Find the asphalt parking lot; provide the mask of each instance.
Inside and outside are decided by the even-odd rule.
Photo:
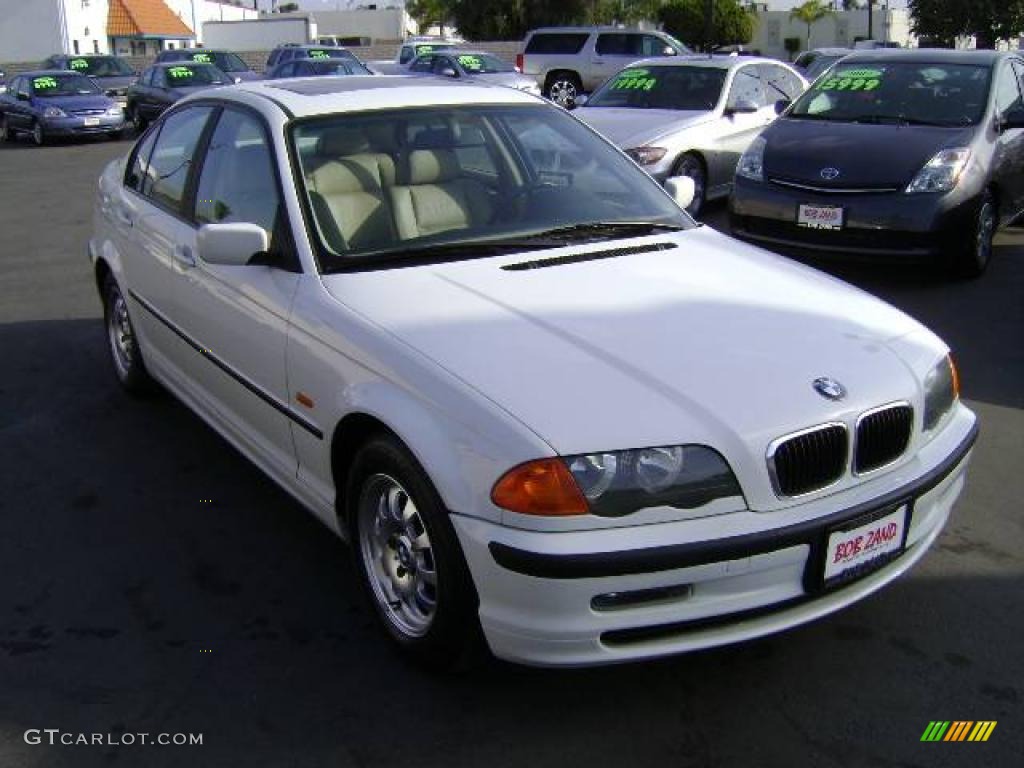
[[[967,401],[980,415],[982,431],[965,494],[939,543],[916,569],[881,593],[819,623],[755,642],[651,663],[590,670],[544,671],[490,662],[450,675],[431,675],[409,665],[388,646],[358,595],[347,552],[325,529],[185,408],[165,394],[140,403],[121,395],[108,362],[99,303],[85,254],[96,178],[106,161],[129,149],[128,141],[34,148],[26,141],[0,148],[0,561],[0,766],[170,765],[330,766],[672,766],[1010,766],[1024,754],[1024,354],[1024,228],[1001,234],[989,272],[976,282],[950,283],[915,270],[829,268],[836,274],[896,304],[940,333],[956,351]],[[49,728],[74,733],[202,733],[202,746],[27,745],[24,731]],[[920,743],[923,730],[933,720],[998,721],[987,743]],[[724,209],[709,210],[712,225],[724,226]]]

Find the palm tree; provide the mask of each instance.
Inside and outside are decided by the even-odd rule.
[[[796,19],[806,24],[807,28],[806,43],[806,48],[810,50],[811,29],[812,25],[825,17],[833,15],[834,12],[820,0],[808,0],[801,5],[793,9],[790,13],[790,19]]]

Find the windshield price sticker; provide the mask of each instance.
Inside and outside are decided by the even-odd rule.
[[[171,77],[176,79],[181,78],[188,78],[193,76],[194,74],[190,68],[181,66],[176,66],[168,69],[168,73]]]
[[[88,62],[84,59],[78,58],[80,59],[74,59],[69,62],[70,69],[88,69]]]
[[[207,53],[196,53],[192,55],[192,61],[202,63],[211,63],[211,56]]]
[[[815,90],[826,91],[835,90],[870,91],[879,87],[883,74],[882,70],[872,69],[856,69],[837,72],[826,79],[817,86]]]
[[[480,57],[472,55],[459,55],[458,60],[459,64],[465,68],[471,70],[478,70],[483,66]]]
[[[612,85],[612,90],[651,90],[656,84],[656,78],[652,77],[647,69],[628,69],[622,71]]]
[[[416,47],[416,51],[417,55],[420,55],[433,52],[435,46],[429,45],[421,45]]]
[[[48,76],[33,78],[33,89],[40,90],[53,89],[57,87],[57,81],[54,77]]]
[[[312,50],[308,52],[309,58],[314,58],[325,59],[330,58],[329,54],[323,50]]]

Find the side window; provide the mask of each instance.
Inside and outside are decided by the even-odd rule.
[[[766,95],[759,76],[755,66],[746,66],[736,70],[727,105],[734,106],[742,101],[751,102],[759,108],[767,105]]]
[[[665,48],[671,48],[667,42],[656,36],[650,35],[643,35],[642,40],[640,54],[643,57],[655,57],[665,55]]]
[[[16,82],[15,91],[17,93],[23,94],[27,97],[29,95],[28,80],[23,77],[19,77]]]
[[[419,72],[431,72],[432,68],[433,62],[436,57],[432,55],[422,55],[410,66],[410,71]]]
[[[264,129],[256,118],[244,112],[228,109],[222,112],[211,138],[202,167],[196,194],[195,220],[200,223],[242,222],[256,224],[262,227],[272,236],[275,230],[280,207],[280,197],[273,164],[273,158]]]
[[[596,43],[595,50],[598,55],[628,55],[631,53],[630,46],[630,38],[635,36],[616,33],[599,35]]]
[[[760,65],[759,67],[768,102],[773,103],[781,99],[792,101],[802,92],[802,86],[798,78],[783,67],[772,65]]]
[[[438,56],[434,58],[433,72],[439,75],[443,74],[445,69],[448,68],[455,69],[457,74],[458,71],[451,59],[445,56]]]
[[[186,186],[198,142],[212,111],[210,107],[193,107],[174,113],[164,120],[159,136],[153,150],[148,169],[148,180],[144,181],[141,192],[158,204],[176,211],[180,210],[184,199]]]
[[[525,54],[576,54],[580,52],[589,38],[589,33],[545,33],[535,34],[530,39],[525,48]]]
[[[413,47],[409,46],[403,46],[400,53],[399,60],[399,64],[406,64],[411,61],[414,55]]]
[[[997,115],[1005,115],[1007,112],[1021,108],[1021,89],[1016,74],[1008,62],[1001,69],[997,77],[995,88],[996,108]]]
[[[141,193],[144,187],[150,183],[148,176],[149,161],[153,146],[159,132],[159,127],[154,127],[139,143],[131,159],[129,168],[125,178],[125,186]]]

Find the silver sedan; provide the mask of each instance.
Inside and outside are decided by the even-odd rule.
[[[807,81],[792,68],[775,60],[732,56],[645,59],[634,63],[604,82],[574,114],[619,146],[650,174],[663,183],[669,177],[688,176],[694,180],[695,194],[688,212],[698,215],[705,201],[729,195],[736,165],[746,148],[788,102],[794,100],[807,86]]]
[[[420,55],[411,63],[405,74],[414,75],[438,75],[460,80],[494,84],[510,87],[540,96],[541,90],[534,78],[521,74],[509,63],[492,54],[482,51],[450,50],[426,52]]]

